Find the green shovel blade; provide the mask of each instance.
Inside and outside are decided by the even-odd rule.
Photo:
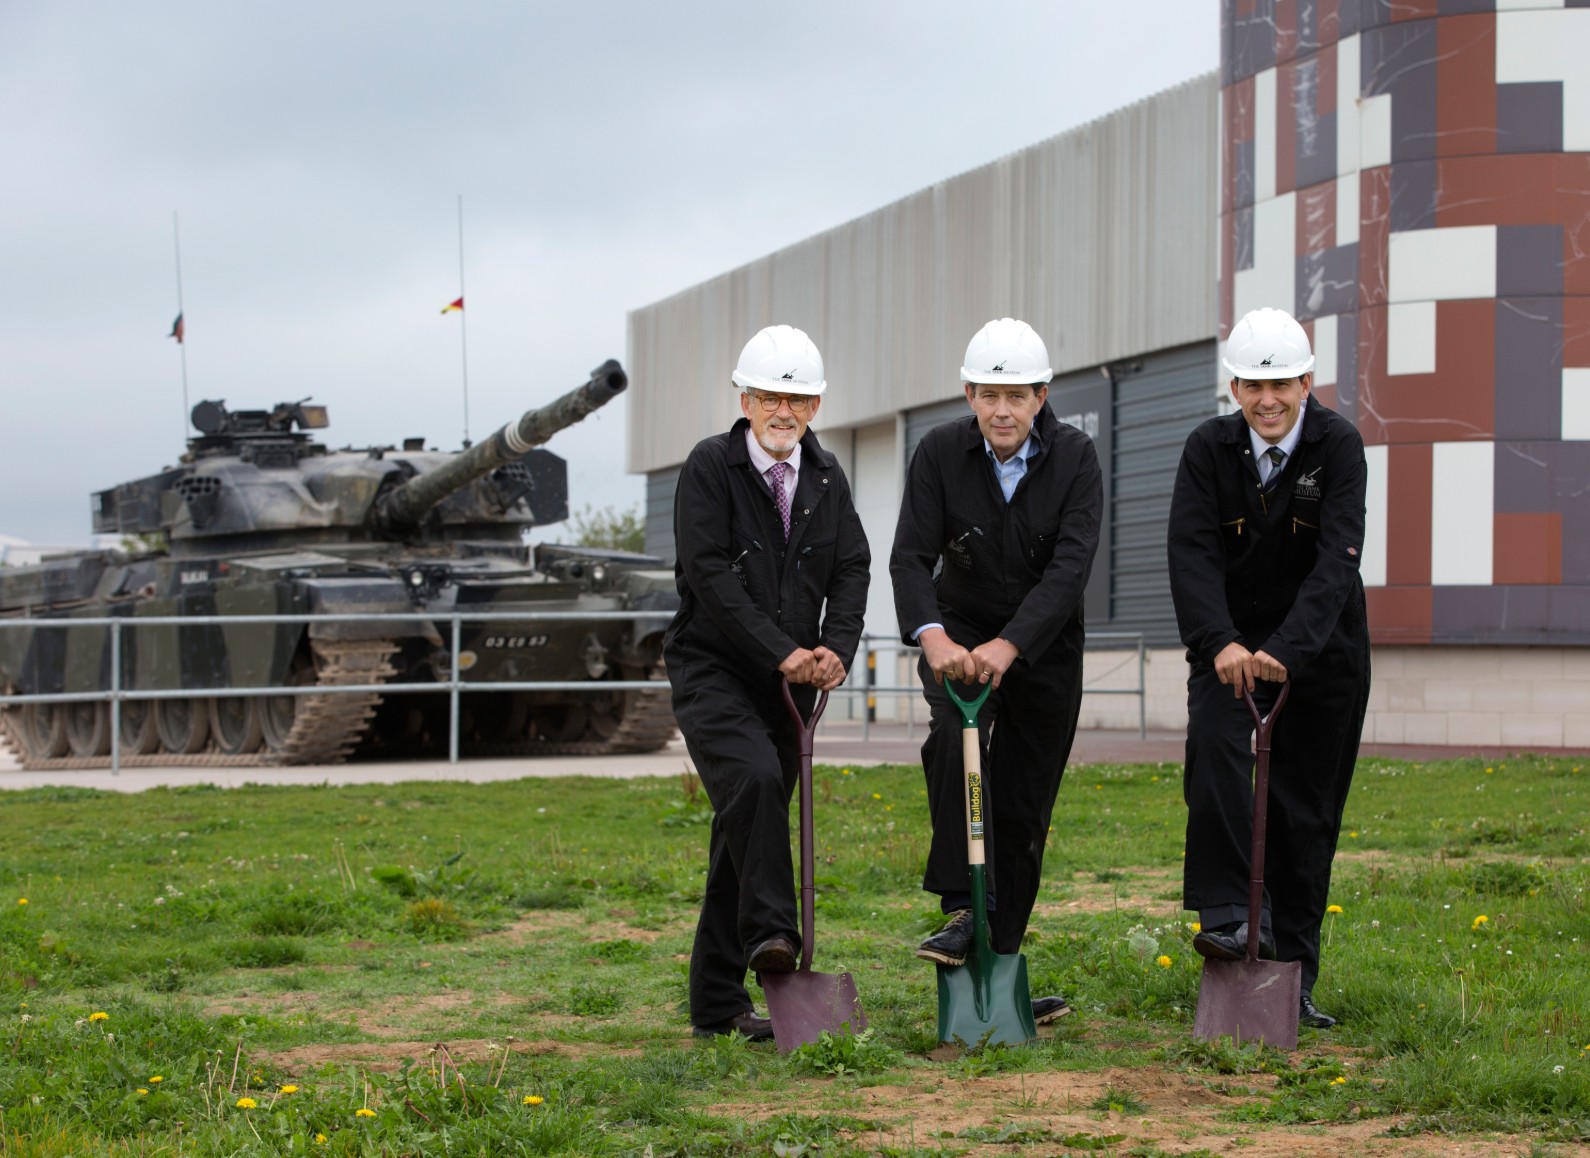
[[[939,1040],[970,1048],[990,1044],[1018,1045],[1033,1040],[1037,1034],[1032,1012],[1026,960],[1023,954],[990,954],[984,959],[969,957],[966,965],[958,967],[937,965],[939,1008]],[[979,974],[986,971],[987,977],[986,991]]]

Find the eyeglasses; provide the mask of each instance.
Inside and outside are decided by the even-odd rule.
[[[793,415],[804,415],[810,410],[814,400],[811,396],[770,394],[758,391],[749,392],[752,398],[759,402],[763,411],[770,414],[777,412],[781,405],[787,405]]]

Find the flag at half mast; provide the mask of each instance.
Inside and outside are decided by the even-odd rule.
[[[175,319],[168,337],[173,337],[178,341],[179,345],[184,343],[185,328],[183,314],[179,313]]]
[[[441,313],[454,312],[462,312],[464,308],[464,300],[462,296],[450,303],[441,310]]]

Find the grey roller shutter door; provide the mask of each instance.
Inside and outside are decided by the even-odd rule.
[[[670,567],[674,564],[676,554],[673,518],[674,499],[681,468],[674,467],[649,473],[646,477],[645,522],[645,551],[664,560]]]
[[[1179,640],[1170,593],[1166,556],[1166,534],[1172,487],[1185,440],[1196,426],[1217,413],[1216,345],[1212,340],[1164,351],[1110,367],[1114,385],[1114,421],[1110,544],[1111,628],[1143,632],[1150,646],[1174,646]]]

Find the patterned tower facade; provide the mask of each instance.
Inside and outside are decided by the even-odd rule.
[[[1320,400],[1354,420],[1366,439],[1370,474],[1364,566],[1373,637],[1377,644],[1590,645],[1590,0],[1222,0],[1221,144],[1219,288],[1221,338],[1248,309],[1273,305],[1290,311],[1309,329],[1318,359],[1314,389]]]

